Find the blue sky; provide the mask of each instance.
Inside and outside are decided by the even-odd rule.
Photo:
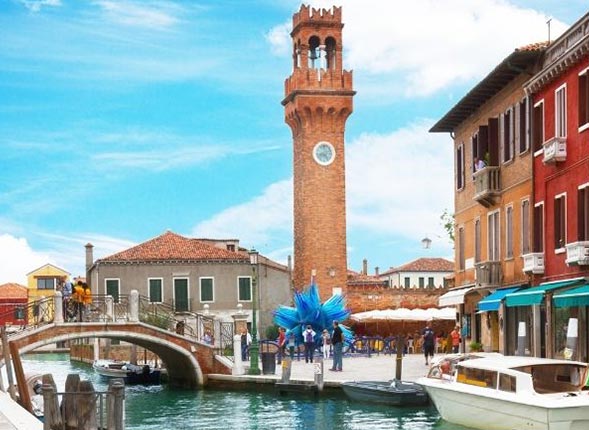
[[[25,282],[25,274],[48,262],[78,275],[84,272],[84,244],[93,242],[97,259],[156,236],[168,229],[190,237],[233,238],[282,263],[292,251],[292,139],[283,117],[284,79],[292,72],[289,33],[292,16],[301,3],[289,0],[142,1],[78,0],[0,0],[0,282]],[[439,217],[446,208],[453,210],[452,147],[449,135],[432,135],[426,131],[492,68],[518,46],[547,39],[547,19],[551,18],[552,39],[587,12],[587,1],[479,0],[343,1],[345,68],[354,70],[355,110],[347,122],[346,141],[348,236],[348,267],[360,271],[363,258],[384,270],[422,256],[453,257],[452,246],[446,238]],[[430,250],[422,249],[419,242],[426,235],[434,241]],[[334,1],[310,1],[312,6],[331,7]]]

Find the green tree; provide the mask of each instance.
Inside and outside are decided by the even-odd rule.
[[[452,244],[454,244],[455,238],[455,221],[454,214],[449,213],[448,209],[445,209],[440,217],[442,225],[447,234],[449,239]]]

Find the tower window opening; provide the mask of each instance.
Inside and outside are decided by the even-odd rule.
[[[309,68],[316,68],[316,65],[320,65],[320,47],[319,49],[320,41],[317,36],[312,36],[309,40]]]
[[[328,70],[333,69],[335,68],[336,60],[336,42],[334,38],[330,37],[329,36],[326,40],[325,46],[326,52],[326,67]]]

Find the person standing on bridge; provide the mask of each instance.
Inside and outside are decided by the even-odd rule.
[[[93,300],[92,297],[92,292],[90,287],[84,281],[83,286],[84,290],[83,301],[83,309],[86,314],[89,310],[91,306]]]
[[[84,290],[83,283],[80,279],[74,287],[72,295],[72,299],[75,304],[76,313],[78,321],[82,322],[83,305],[84,297]]]

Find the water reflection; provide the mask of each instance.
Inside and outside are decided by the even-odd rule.
[[[228,391],[214,390],[184,391],[172,390],[164,386],[127,386],[126,391],[126,430],[238,429],[271,430],[294,429],[399,430],[466,430],[462,427],[442,422],[434,408],[396,408],[351,402],[341,395],[314,397],[293,393],[283,397],[270,390],[262,391]],[[70,362],[67,354],[32,354],[23,358],[24,372],[52,373],[59,390],[63,389],[68,373],[79,373],[81,378],[91,380],[97,390],[106,390],[107,382],[95,373],[89,365]]]

